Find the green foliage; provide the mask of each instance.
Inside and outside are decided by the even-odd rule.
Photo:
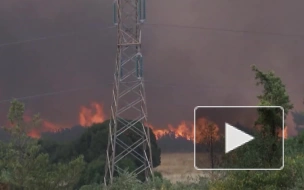
[[[78,184],[88,184],[101,183],[103,178],[100,173],[104,170],[105,158],[100,157],[100,159],[96,159],[89,163],[88,163],[86,168],[82,174],[81,178]]]
[[[12,126],[4,128],[11,134],[11,140],[8,144],[0,143],[1,148],[0,153],[0,182],[3,183],[8,184],[14,189],[32,190],[41,189],[51,190],[54,189],[73,189],[73,186],[79,181],[80,174],[84,167],[83,157],[80,156],[74,160],[72,160],[67,164],[50,164],[48,154],[40,152],[40,146],[37,140],[32,138],[27,135],[27,132],[34,127],[38,126],[39,122],[39,116],[37,115],[33,118],[31,122],[25,122],[23,119],[24,105],[17,100],[12,101],[8,116]]]
[[[94,184],[86,185],[82,186],[79,190],[99,190],[103,189],[103,186],[96,183],[92,183]]]
[[[42,147],[42,153],[46,153],[50,155],[52,163],[62,162],[65,163],[79,156],[79,155],[83,155],[87,166],[82,173],[79,181],[76,187],[77,188],[87,185],[96,183],[100,183],[103,179],[105,168],[104,169],[106,159],[105,155],[107,147],[108,139],[109,120],[99,124],[94,124],[90,127],[81,135],[79,139],[68,143],[56,143],[52,141],[48,140],[41,139],[39,142]],[[153,166],[156,167],[160,164],[160,149],[157,144],[155,136],[151,129],[150,133],[151,141],[152,148]],[[142,163],[132,157],[126,157],[118,163],[119,167],[123,168],[130,172],[132,171]],[[138,138],[134,133],[131,133],[120,136],[126,144],[131,144],[138,140]],[[119,146],[116,153],[119,154],[122,150]],[[136,151],[141,152],[140,148]],[[142,179],[142,176],[137,176],[141,179]],[[141,125],[136,126],[141,128]]]
[[[234,190],[253,189],[251,190],[260,189],[262,190],[267,189],[279,190],[290,189],[304,189],[304,148],[303,144],[304,138],[304,133],[303,133],[297,137],[286,140],[286,145],[285,166],[283,170],[275,171],[230,171],[220,180],[214,182],[210,184],[210,189],[223,190],[228,188],[228,186],[230,190]]]
[[[257,121],[256,120],[256,125],[262,125],[262,132],[268,133],[274,137],[276,135],[277,129],[282,129],[282,118],[285,119],[290,110],[293,108],[293,105],[290,103],[289,96],[286,91],[285,86],[282,82],[280,78],[276,76],[273,72],[264,73],[259,70],[256,66],[252,66],[252,69],[255,73],[257,82],[257,85],[263,85],[263,94],[258,96],[259,101],[260,101],[259,105],[264,106],[281,106],[284,110],[284,115],[282,115],[282,111],[278,109],[258,109],[259,117]]]
[[[154,177],[158,178],[163,179],[163,177],[161,173],[157,171],[154,171]]]
[[[222,172],[220,177],[214,180],[210,180],[206,178],[202,178],[196,183],[176,183],[174,184],[167,180],[160,177],[155,172],[155,177],[153,181],[143,183],[140,181],[133,175],[127,172],[116,178],[115,179],[113,184],[110,189],[113,190],[119,189],[130,190],[140,190],[144,189],[149,190],[182,190],[186,189],[193,190],[263,190],[284,190],[288,189],[293,190],[297,190],[304,189],[304,132],[296,137],[286,140],[286,150],[285,167],[283,170],[275,171],[234,171]],[[84,186],[80,188],[80,190],[95,189],[105,189],[103,184],[97,183]],[[250,160],[250,157],[245,158]]]
[[[262,109],[258,110],[259,114],[259,119],[255,122],[262,127],[258,134],[256,134],[256,140],[251,142],[246,146],[240,148],[234,153],[232,162],[236,161],[252,168],[261,166],[268,167],[274,167],[275,163],[279,164],[283,161],[280,158],[282,142],[279,139],[277,135],[277,129],[282,129],[282,118],[287,116],[288,111],[294,107],[290,102],[284,86],[279,77],[276,77],[273,72],[263,73],[253,66],[253,71],[256,73],[257,85],[263,85],[263,94],[258,97],[261,106],[280,106],[284,108],[284,115],[282,115],[280,110],[268,109]],[[303,144],[304,136],[302,134],[296,138],[286,140],[285,168],[283,170],[275,171],[230,171],[220,180],[212,182],[209,189],[223,190],[225,189],[236,190],[259,190],[270,189],[268,190],[293,189],[302,189],[303,183],[304,160],[303,159]]]
[[[252,66],[252,70],[255,72],[257,83],[257,85],[263,85],[263,94],[258,96],[259,101],[261,106],[281,106],[284,110],[284,115],[282,115],[282,110],[278,109],[258,109],[259,116],[255,124],[261,126],[260,132],[261,134],[260,136],[265,146],[258,147],[254,150],[261,151],[263,153],[259,155],[265,155],[263,159],[265,164],[265,160],[269,166],[273,166],[280,163],[281,160],[274,159],[282,156],[281,149],[282,144],[278,135],[278,131],[283,129],[283,121],[288,113],[294,106],[290,103],[289,96],[286,91],[285,86],[282,82],[280,78],[276,76],[273,72],[264,73],[262,72],[254,66]]]
[[[193,190],[243,190],[283,190],[287,189],[294,190],[299,190],[304,188],[304,157],[302,144],[304,139],[304,133],[300,135],[300,136],[287,141],[287,145],[292,147],[298,150],[296,155],[290,152],[287,155],[284,169],[277,171],[230,171],[220,178],[212,181],[202,177],[197,183],[176,183],[174,184],[167,180],[157,177],[155,177],[153,181],[143,183],[137,179],[134,175],[127,172],[114,179],[114,184],[110,186],[110,190],[118,190],[122,189],[127,190],[140,190],[144,189],[149,190],[182,190],[186,189]],[[84,186],[80,188],[80,190],[95,189],[105,189],[103,184],[94,183],[94,184]]]
[[[265,106],[279,106],[283,107],[285,112],[285,116],[288,114],[289,110],[293,108],[293,106],[290,102],[289,97],[287,93],[284,85],[279,77],[275,76],[274,72],[270,72],[264,73],[260,71],[257,67],[253,65],[252,69],[255,73],[255,78],[257,81],[256,85],[262,85],[263,87],[263,94],[258,96],[258,98],[260,101],[260,105]]]
[[[109,190],[122,190],[120,189],[129,190],[181,190],[185,190],[183,189],[192,190],[203,190],[208,189],[208,187],[209,181],[204,178],[198,179],[200,180],[196,183],[172,183],[168,180],[157,177],[154,178],[154,179],[144,183],[137,179],[135,175],[131,173],[125,172],[119,176],[115,178],[112,185],[108,186]],[[79,190],[87,190],[102,189],[106,190],[105,185],[101,184],[94,183],[94,184],[82,186]]]

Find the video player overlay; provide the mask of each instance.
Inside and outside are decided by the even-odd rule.
[[[196,107],[194,111],[195,117],[195,142],[194,165],[196,169],[201,170],[281,170],[284,166],[284,110],[280,107]],[[263,125],[259,122],[263,120]]]

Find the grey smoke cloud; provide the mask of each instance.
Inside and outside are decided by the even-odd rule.
[[[114,68],[116,35],[115,29],[103,30],[97,30],[103,27],[112,25],[112,2],[92,0],[88,1],[74,0],[59,1],[33,0],[29,1],[13,0],[3,0],[0,4],[0,43],[29,39],[36,37],[57,35],[63,33],[85,31],[80,35],[70,36],[0,48],[0,98],[4,99],[91,85],[97,87],[89,90],[76,92],[30,100],[25,103],[32,112],[41,112],[42,116],[53,122],[65,122],[69,124],[77,124],[79,106],[95,101],[103,102],[108,111],[111,101],[111,87],[101,85],[112,80],[113,76],[112,72]],[[145,66],[145,76],[147,81],[153,81],[146,85],[149,119],[151,123],[162,127],[169,123],[176,124],[182,120],[193,120],[193,108],[198,105],[257,105],[256,95],[260,92],[255,86],[254,76],[250,68],[250,64],[256,64],[261,70],[273,70],[281,77],[285,84],[296,109],[301,109],[304,91],[302,87],[304,82],[299,79],[304,69],[302,49],[304,45],[301,37],[268,35],[259,35],[255,34],[154,26],[146,25],[143,29],[143,46]],[[295,34],[304,34],[304,28],[301,24],[303,1],[296,0],[289,2],[283,0],[269,1],[258,0],[254,1],[190,0],[179,0],[151,1],[147,0],[147,24],[162,23],[237,30]],[[7,112],[8,104],[4,104],[0,108],[2,115]],[[161,83],[176,85],[167,86]]]

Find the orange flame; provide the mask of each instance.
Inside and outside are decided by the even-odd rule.
[[[28,136],[29,136],[33,138],[39,139],[41,137],[41,133],[37,130],[30,130],[32,131],[28,132]]]
[[[51,132],[55,133],[61,131],[61,130],[67,128],[71,128],[60,124],[56,124],[51,122],[44,119],[41,121],[41,125],[38,127],[29,131],[28,134],[30,136],[33,138],[39,138],[41,137],[41,133],[46,132]],[[26,116],[25,115],[25,120],[26,122],[30,121],[30,117]]]
[[[196,142],[199,143],[208,142],[213,139],[215,141],[219,140],[220,137],[218,133],[219,133],[219,127],[214,122],[210,121],[205,118],[199,118],[196,123]]]
[[[95,123],[101,123],[106,120],[105,119],[106,117],[104,113],[103,107],[102,105],[95,102],[93,102],[92,104],[91,102],[90,108],[83,106],[80,108],[79,117],[79,123],[80,125],[85,127],[90,126]]]
[[[52,132],[54,133],[66,128],[70,128],[64,125],[58,124],[56,124],[51,122],[44,119],[42,119],[40,124],[36,127],[32,129],[27,132],[28,136],[32,137],[33,138],[39,138],[41,137],[41,133],[46,132]],[[24,122],[28,123],[32,121],[32,119],[30,116],[26,115],[24,115],[23,118]],[[6,127],[13,127],[13,125],[9,122],[7,122]]]
[[[278,136],[281,137],[283,136],[283,133],[282,135],[283,131],[284,131],[284,139],[287,139],[288,137],[288,127],[286,126],[285,125],[284,130],[281,130],[279,132]]]
[[[158,139],[159,139],[164,136],[170,133],[171,132],[167,129],[154,129],[156,128],[152,125],[148,123],[147,123],[144,125],[152,129],[153,132],[157,140]]]
[[[182,121],[176,128],[172,126],[174,125],[169,124],[167,129],[157,129],[150,124],[146,124],[146,126],[150,127],[154,133],[157,140],[158,140],[164,136],[168,135],[169,134],[173,134],[174,136],[174,138],[184,138],[190,141],[191,140],[192,142],[194,135],[194,126],[192,123],[184,121]]]
[[[193,142],[194,138],[194,125],[192,122],[182,121],[175,127],[169,123],[166,129],[159,129],[148,123],[144,124],[151,128],[154,133],[157,140],[158,140],[167,135],[171,135],[175,138],[183,138]],[[89,107],[81,106],[78,116],[79,116],[79,124],[84,127],[88,127],[95,123],[100,123],[105,121],[106,117],[105,113],[103,109],[103,105],[96,102],[92,102]],[[63,129],[67,128],[71,128],[73,126],[67,126],[56,124],[46,120],[42,120],[41,127],[32,130],[28,132],[28,135],[34,138],[40,138],[42,132],[57,132]],[[284,138],[287,138],[288,134],[287,133],[287,127],[285,127],[284,132]],[[25,121],[29,121],[32,119],[26,115],[24,118]]]
[[[80,108],[79,117],[79,124],[84,127],[90,126],[94,123],[100,123],[104,121],[106,117],[105,116],[104,112],[103,107],[102,105],[95,102],[91,103],[90,107],[81,106]],[[31,130],[28,133],[28,135],[34,138],[39,138],[41,137],[41,133],[46,132],[51,132],[55,133],[67,128],[71,128],[73,126],[67,126],[60,124],[56,124],[51,122],[44,119],[43,119],[41,123],[41,126]],[[32,118],[26,115],[24,117],[24,121],[26,122],[30,122]]]

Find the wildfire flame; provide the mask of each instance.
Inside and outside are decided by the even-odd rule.
[[[30,136],[34,138],[39,138],[41,137],[41,133],[46,132],[51,132],[55,133],[64,129],[69,128],[70,128],[70,127],[59,124],[56,124],[46,120],[42,120],[42,121],[41,125],[43,126],[36,129],[31,130],[28,134]]]
[[[156,127],[149,123],[144,124],[151,128],[154,133],[157,140],[158,140],[167,135],[173,136],[175,138],[183,138],[193,142],[194,138],[194,123],[186,121],[181,121],[175,128],[172,124],[168,124],[166,129],[161,129]],[[78,114],[79,124],[84,127],[88,127],[95,123],[99,123],[104,122],[107,118],[103,109],[103,105],[96,102],[92,102],[89,106],[81,106]],[[44,119],[41,123],[41,127],[36,128],[28,132],[28,135],[34,138],[40,138],[42,132],[47,132],[55,132],[54,133],[67,128],[71,128],[72,126],[68,126],[60,124],[54,123]],[[287,132],[288,127],[284,127],[284,137],[285,139],[289,136]],[[26,115],[24,118],[25,121],[29,122],[32,118]],[[198,120],[202,122],[207,120],[202,118],[202,119]],[[279,134],[279,136],[282,136],[282,130]],[[196,128],[199,130],[199,127]],[[218,127],[217,128],[218,131]]]
[[[212,140],[212,139],[215,141],[219,140],[220,137],[218,133],[219,133],[219,127],[214,122],[210,121],[205,118],[199,118],[196,122],[196,141],[197,143],[208,142]]]
[[[71,128],[66,126],[65,126],[61,124],[56,124],[51,122],[44,119],[42,119],[40,126],[40,127],[35,128],[29,131],[28,134],[30,136],[33,138],[39,138],[41,137],[41,133],[46,132],[51,132],[55,133],[62,130],[62,129],[69,128]],[[24,116],[24,121],[28,122],[32,119],[28,116]]]
[[[92,104],[91,102],[90,108],[83,106],[81,106],[79,116],[79,124],[82,126],[86,127],[90,126],[95,123],[103,123],[101,122],[105,121],[106,117],[104,113],[103,107],[102,105],[95,102],[93,102]]]
[[[146,124],[146,126],[150,127],[154,133],[156,137],[157,141],[158,140],[164,136],[168,135],[169,134],[173,134],[174,138],[184,138],[190,141],[190,140],[193,141],[194,133],[194,124],[186,121],[182,121],[176,128],[171,125],[172,124],[168,124],[167,129],[157,129],[153,126],[150,124]]]
[[[86,127],[90,126],[94,123],[100,123],[104,121],[106,117],[104,113],[103,107],[102,105],[95,102],[92,102],[89,107],[83,106],[80,107],[79,116],[79,124],[84,127]],[[71,128],[72,126],[73,125],[68,126],[60,124],[50,122],[50,121],[43,119],[41,122],[41,127],[38,127],[29,131],[28,135],[34,138],[39,138],[41,137],[41,133],[46,132],[51,132],[55,133],[64,129]],[[27,115],[24,116],[24,121],[26,122],[30,122],[32,118]]]
[[[284,129],[285,130],[282,130],[279,131],[279,135],[277,136],[282,137],[283,136],[282,132],[283,134],[283,131],[284,131],[284,139],[287,139],[288,137],[288,128],[289,127],[285,126]]]
[[[56,124],[49,121],[45,119],[41,119],[41,122],[35,127],[27,132],[28,135],[33,138],[39,138],[41,137],[41,133],[46,132],[52,132],[54,133],[66,128],[70,128],[61,124]],[[24,115],[23,117],[23,121],[26,123],[31,122],[32,120],[32,118],[28,115]],[[6,127],[13,127],[13,124],[9,122],[6,122]]]

